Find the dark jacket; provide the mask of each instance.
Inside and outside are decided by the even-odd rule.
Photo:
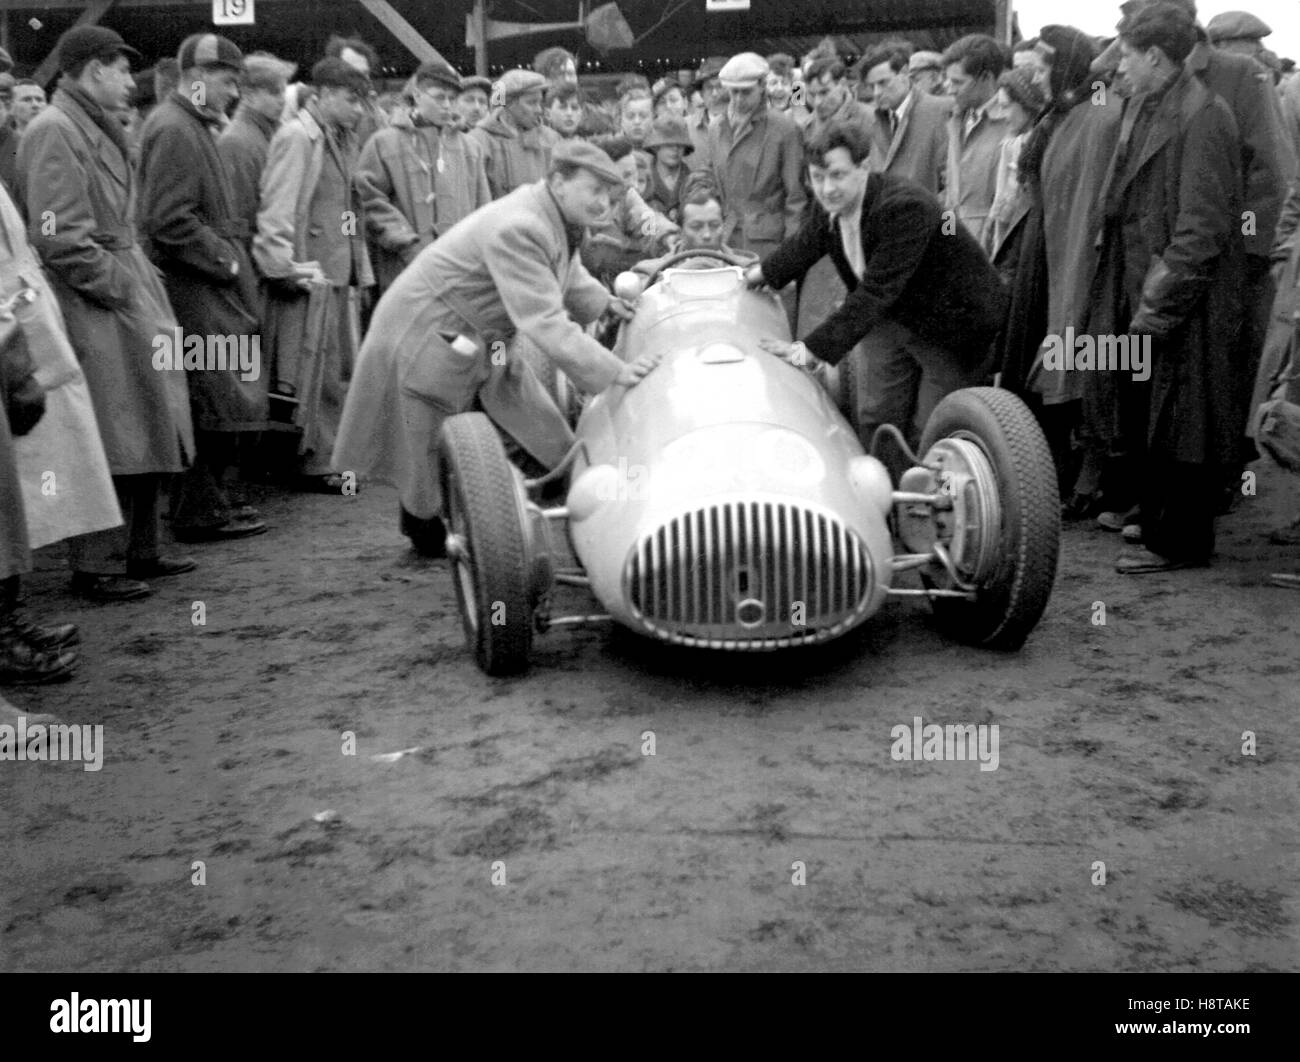
[[[1241,209],[1253,212],[1255,232],[1244,234],[1246,254],[1269,257],[1289,183],[1296,174],[1297,159],[1286,130],[1280,102],[1267,69],[1247,56],[1225,52],[1201,41],[1185,62],[1185,68],[1227,104],[1237,125],[1240,138],[1240,156],[1245,178],[1245,198]]]
[[[818,359],[835,364],[858,342],[885,320],[892,320],[952,352],[964,368],[975,368],[986,359],[989,346],[1002,324],[1007,301],[1000,279],[973,236],[962,226],[945,221],[937,198],[910,180],[872,172],[867,179],[862,208],[861,231],[866,268],[860,283],[844,255],[839,227],[819,205],[799,232],[762,262],[764,278],[777,289],[805,274],[818,260],[829,254],[849,292],[842,306],[803,340]]]
[[[141,133],[139,225],[148,255],[161,271],[175,316],[187,336],[228,337],[258,336],[258,292],[249,252],[251,234],[246,222],[238,216],[213,130],[220,127],[217,115],[198,110],[188,98],[174,92],[148,116]],[[258,379],[241,380],[236,357],[234,369],[187,371],[196,427],[216,431],[259,430],[266,417],[266,380]]]
[[[260,181],[267,159],[271,140],[280,123],[277,119],[269,118],[242,103],[231,122],[218,139],[218,151],[227,172],[236,215],[247,223],[250,233],[255,232],[260,204]]]
[[[1146,450],[1175,461],[1215,465],[1232,453],[1246,423],[1236,379],[1241,369],[1240,337],[1243,320],[1244,247],[1239,235],[1243,195],[1238,132],[1229,108],[1186,69],[1158,102],[1142,142],[1129,141],[1144,96],[1127,101],[1117,152],[1102,194],[1107,214],[1092,333],[1151,335],[1154,341]],[[1113,374],[1094,371],[1084,385]]]
[[[0,123],[0,182],[12,196],[16,191],[14,178],[15,172],[17,148],[20,135],[14,128],[6,123]]]

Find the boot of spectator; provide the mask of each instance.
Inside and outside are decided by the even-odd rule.
[[[0,684],[41,684],[69,679],[79,664],[79,656],[71,647],[79,641],[79,633],[74,625],[68,624],[52,627],[40,627],[25,620],[19,605],[19,577],[15,575],[0,581]]]

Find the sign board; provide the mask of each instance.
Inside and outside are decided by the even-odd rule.
[[[706,13],[721,12],[729,12],[746,11],[750,9],[750,0],[706,0]]]
[[[254,0],[212,0],[212,22],[216,25],[254,25]]]

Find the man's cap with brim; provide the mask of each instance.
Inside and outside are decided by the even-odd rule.
[[[1206,25],[1206,32],[1212,42],[1217,43],[1230,40],[1258,40],[1269,35],[1273,32],[1269,26],[1255,15],[1244,11],[1230,11],[1214,16]]]
[[[606,183],[612,185],[623,185],[624,178],[613,161],[603,150],[585,141],[575,138],[561,142],[553,148],[551,155],[551,165],[553,169],[562,164],[578,166],[592,173]]]
[[[683,148],[685,153],[691,153],[694,147],[685,120],[675,115],[665,114],[654,120],[652,128],[643,145],[646,150],[657,147],[677,145]]]
[[[125,55],[133,61],[140,60],[141,53],[127,44],[119,34],[106,27],[94,25],[75,26],[63,34],[56,46],[60,71],[67,71],[88,60],[110,53]]]
[[[764,83],[770,68],[766,60],[755,52],[738,53],[729,59],[718,74],[723,87],[730,89],[741,89],[753,87]]]
[[[492,82],[490,78],[475,75],[461,78],[460,89],[461,93],[474,89],[479,89],[486,93],[490,94],[492,87]]]
[[[508,71],[497,81],[496,89],[501,99],[508,101],[520,95],[533,91],[542,91],[547,87],[548,81],[544,76],[533,71],[520,68],[516,68]]]
[[[184,70],[196,67],[221,66],[238,71],[243,68],[243,56],[241,50],[231,41],[214,33],[193,34],[183,41],[177,55],[179,69]]]
[[[710,57],[705,59],[695,75],[695,85],[699,86],[719,76],[721,71],[728,61],[726,57]]]
[[[433,81],[456,92],[460,92],[462,80],[457,71],[445,60],[433,59],[420,64],[415,73],[414,78],[417,85],[424,82]]]

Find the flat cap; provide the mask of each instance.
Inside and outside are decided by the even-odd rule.
[[[140,52],[126,44],[118,33],[106,27],[95,25],[83,25],[74,27],[63,34],[56,45],[60,71],[66,71],[89,59],[111,52],[123,54],[134,60],[140,59]]]
[[[224,66],[239,71],[243,66],[243,55],[239,48],[230,40],[215,34],[192,34],[182,42],[177,57],[179,69],[184,70],[194,67],[209,66]]]
[[[486,93],[491,93],[492,83],[490,78],[475,75],[463,77],[460,83],[460,91],[463,92],[473,89],[479,89]]]
[[[718,76],[725,88],[747,88],[762,83],[769,72],[769,66],[766,60],[756,53],[744,52],[731,57],[722,68]]]
[[[441,59],[433,59],[421,63],[414,74],[417,86],[420,82],[433,81],[451,89],[452,91],[459,92],[461,85],[461,79],[458,73],[449,63]]]
[[[609,156],[601,149],[577,137],[559,142],[553,149],[551,155],[551,169],[556,169],[560,164],[576,165],[589,171],[608,184],[622,186],[623,176]]]
[[[684,119],[672,114],[663,114],[654,120],[652,128],[643,145],[646,150],[656,147],[677,145],[683,147],[685,153],[691,153],[694,147]]]
[[[544,76],[533,71],[519,68],[507,71],[496,83],[496,90],[502,101],[508,101],[517,96],[533,91],[541,91],[547,86],[548,82]]]
[[[1211,41],[1217,43],[1221,41],[1239,39],[1249,39],[1258,40],[1273,33],[1271,28],[1258,17],[1248,12],[1240,11],[1223,12],[1213,17],[1206,26],[1206,31]]]
[[[695,80],[697,84],[703,83],[719,76],[721,71],[727,62],[727,57],[707,57],[695,75]]]
[[[908,70],[910,74],[925,70],[943,71],[942,54],[934,51],[916,51],[910,57],[908,63]]]

